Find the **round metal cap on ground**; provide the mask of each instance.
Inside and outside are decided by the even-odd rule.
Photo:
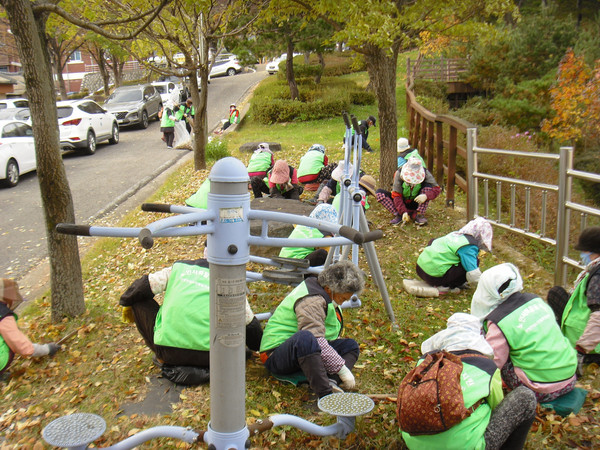
[[[53,446],[66,448],[70,447],[74,448],[83,447],[99,438],[104,432],[106,428],[106,422],[102,417],[95,414],[85,413],[77,413],[61,417],[53,421],[44,428],[42,432],[43,437],[46,442]]]
[[[319,399],[318,406],[321,411],[337,416],[352,417],[363,415],[371,411],[374,407],[374,403],[372,399],[366,395],[355,393],[333,393]]]

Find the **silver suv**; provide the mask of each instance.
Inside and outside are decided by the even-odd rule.
[[[104,104],[105,109],[115,115],[120,126],[138,125],[142,128],[147,128],[151,119],[158,119],[158,113],[162,107],[162,99],[155,87],[149,84],[144,85],[124,86],[116,88],[114,92],[107,99]]]

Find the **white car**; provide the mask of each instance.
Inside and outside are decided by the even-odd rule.
[[[153,82],[152,84],[156,89],[159,93],[161,97],[163,105],[167,103],[171,98],[171,94],[176,88],[179,92],[183,88],[179,85],[171,81],[165,81],[163,82]],[[176,101],[177,103],[181,100],[177,97]]]
[[[57,102],[57,109],[60,137],[60,147],[64,150],[81,150],[85,153],[90,155],[95,153],[98,143],[107,141],[111,144],[117,144],[119,141],[119,127],[116,116],[99,106],[96,102],[86,99],[79,100],[70,100]]]
[[[223,58],[218,56],[211,68],[209,75],[212,79],[212,77],[225,75],[230,76],[236,75],[236,74],[241,72],[242,68],[238,61],[236,56],[232,55]]]
[[[9,99],[4,99],[0,100],[0,110],[2,109],[15,108],[28,108],[29,106],[28,100],[23,98],[7,98]]]
[[[12,187],[16,186],[19,180],[21,174],[36,170],[36,157],[33,133],[31,126],[23,121],[15,120],[0,120],[0,179],[5,186]]]
[[[277,73],[279,70],[279,64],[287,59],[287,53],[285,53],[269,62],[266,66],[266,71],[271,75]],[[293,53],[293,57],[295,57],[301,55],[301,53]]]

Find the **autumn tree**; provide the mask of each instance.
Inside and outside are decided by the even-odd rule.
[[[57,79],[60,95],[62,100],[67,100],[67,91],[63,75],[63,73],[73,52],[80,48],[83,42],[81,30],[78,28],[56,16],[51,16],[48,21],[46,36],[50,58]]]
[[[551,137],[563,143],[570,141],[574,143],[586,136],[590,137],[598,136],[600,119],[600,64],[593,70],[586,64],[583,57],[575,55],[573,50],[569,49],[561,61],[559,67],[556,84],[550,91],[552,99],[551,104],[554,114],[552,118],[544,120],[541,129]]]
[[[428,33],[433,38],[443,35],[464,37],[475,37],[486,22],[502,16],[515,8],[513,4],[504,0],[454,0],[442,2],[435,0],[409,1],[405,0],[372,2],[308,2],[304,0],[272,0],[272,6],[285,7],[292,3],[302,10],[307,19],[319,17],[327,21],[335,29],[334,41],[346,42],[352,50],[364,57],[370,80],[378,100],[378,122],[380,126],[380,185],[386,188],[390,186],[397,166],[396,155],[397,123],[396,98],[396,74],[399,52],[420,46],[424,33]]]
[[[54,14],[79,27],[85,28],[114,39],[132,39],[153,21],[169,0],[163,0],[146,10],[140,8],[134,11],[132,3],[112,20],[91,21],[85,13],[93,17],[99,8],[104,8],[105,2],[65,3],[68,10],[61,7],[58,3],[39,0],[0,0],[0,5],[5,9],[18,49],[23,68],[23,74],[29,99],[37,159],[37,172],[43,207],[50,262],[51,300],[51,315],[53,321],[59,321],[64,317],[80,315],[85,311],[80,261],[76,236],[58,234],[55,228],[58,223],[75,223],[75,216],[72,198],[59,146],[59,135],[57,113],[55,103],[55,91],[46,36],[49,17]]]
[[[139,61],[145,61],[151,55],[165,56],[167,64],[146,63],[148,67],[161,75],[187,77],[195,110],[193,129],[195,137],[194,142],[194,163],[196,171],[206,168],[205,151],[208,137],[207,110],[207,98],[208,76],[216,51],[209,60],[209,46],[218,49],[223,39],[241,33],[251,25],[265,6],[267,0],[225,0],[219,1],[201,0],[173,0],[156,21],[149,26],[133,44],[129,50]],[[184,57],[183,62],[174,58],[175,53],[181,53]],[[241,16],[246,20],[240,21]]]

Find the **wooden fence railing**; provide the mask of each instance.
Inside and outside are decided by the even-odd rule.
[[[466,167],[466,133],[468,128],[478,128],[474,125],[457,117],[445,115],[437,115],[428,110],[417,102],[413,91],[414,81],[409,61],[409,67],[406,85],[406,101],[409,135],[409,141],[412,147],[418,148],[421,154],[427,162],[427,167],[441,186],[445,177],[445,186],[446,206],[454,206],[455,185],[467,192],[467,182],[464,174],[457,173],[457,160],[462,159],[461,167]]]
[[[418,58],[413,63],[409,58],[407,61],[407,73],[411,76],[413,80],[418,79],[423,79],[444,82],[454,82],[461,81],[462,77],[467,71],[467,60],[464,58],[445,58],[441,57],[428,59],[424,58]]]

